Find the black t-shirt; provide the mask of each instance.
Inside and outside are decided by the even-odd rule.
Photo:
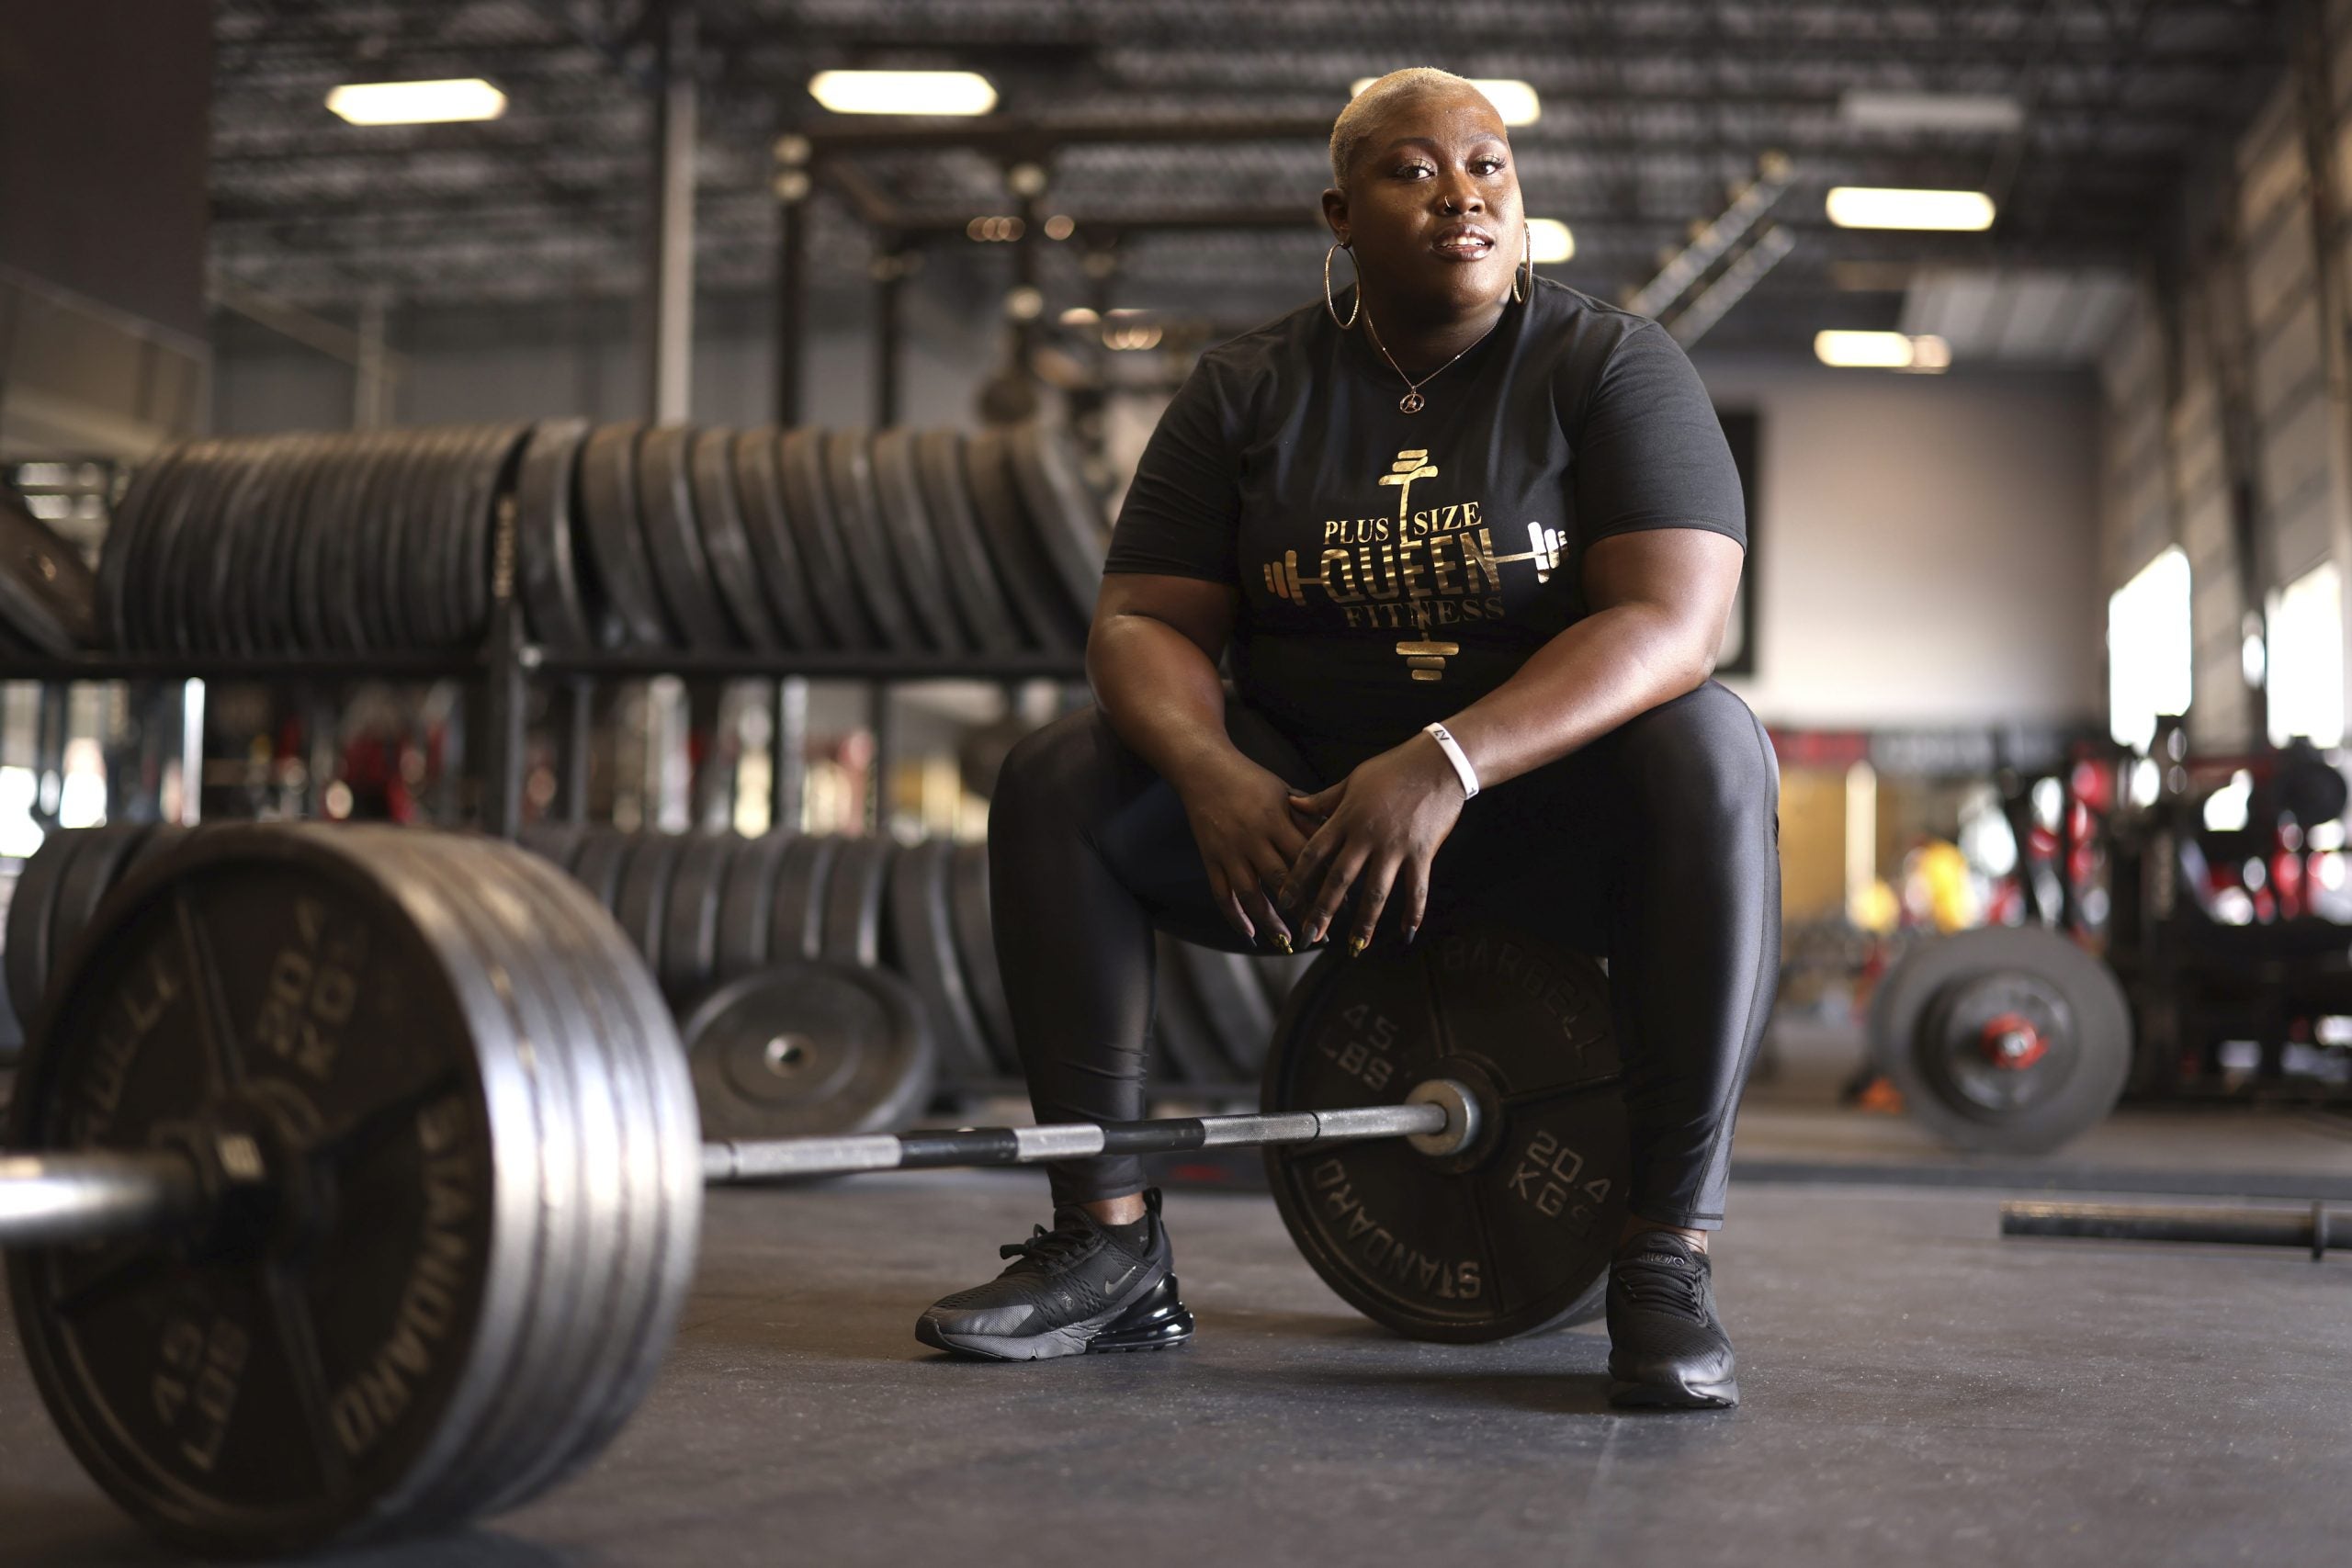
[[[1701,527],[1746,542],[1740,480],[1707,395],[1679,346],[1656,323],[1542,279],[1526,306],[1509,305],[1490,336],[1422,388],[1427,407],[1410,416],[1398,411],[1407,386],[1358,329],[1341,333],[1320,301],[1205,353],[1161,418],[1120,510],[1105,570],[1184,576],[1240,588],[1229,663],[1239,694],[1302,742],[1369,754],[1463,708],[1509,678],[1534,649],[1587,612],[1579,582],[1583,548],[1610,535],[1661,527]]]

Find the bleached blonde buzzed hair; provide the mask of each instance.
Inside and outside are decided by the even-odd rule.
[[[1431,67],[1413,67],[1396,70],[1374,81],[1350,101],[1335,120],[1329,145],[1335,184],[1345,186],[1349,168],[1382,114],[1400,99],[1435,91],[1464,91],[1484,101],[1484,96],[1472,81],[1451,73]]]

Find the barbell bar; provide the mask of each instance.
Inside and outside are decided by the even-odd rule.
[[[901,1134],[706,1142],[701,1154],[706,1185],[739,1185],[896,1169],[1003,1167],[1113,1155],[1176,1153],[1215,1147],[1272,1146],[1403,1137],[1436,1158],[1456,1154],[1476,1137],[1479,1115],[1472,1090],[1456,1081],[1440,1079],[1418,1086],[1404,1104],[1271,1114],[1236,1114],[1110,1122],[922,1131]],[[159,1152],[27,1153],[0,1156],[0,1250],[85,1243],[125,1235],[200,1228],[213,1206],[213,1194],[195,1156]],[[221,1165],[242,1165],[257,1180],[259,1151],[251,1147],[220,1151]]]
[[[292,824],[194,834],[118,886],[58,966],[17,1078],[0,1176],[0,1247],[25,1363],[68,1446],[102,1487],[154,1535],[209,1555],[272,1556],[444,1527],[519,1506],[591,1462],[644,1397],[677,1325],[695,1267],[705,1187],[826,1175],[1256,1145],[1267,1149],[1278,1209],[1317,1271],[1374,1320],[1424,1337],[1482,1340],[1537,1330],[1590,1310],[1623,1205],[1625,1157],[1615,1055],[1597,968],[1509,932],[1451,936],[1393,965],[1333,965],[1283,1027],[1262,1114],[709,1143],[699,1134],[689,1067],[669,1007],[619,927],[574,880],[515,846],[415,829]],[[1470,1013],[1424,1012],[1451,989]]]

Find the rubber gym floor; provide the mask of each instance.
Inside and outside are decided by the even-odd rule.
[[[2352,1190],[2352,1142],[2297,1112],[2122,1113],[2061,1159],[1972,1167],[1942,1157],[1899,1120],[1823,1111],[1818,1083],[1761,1085],[1742,1122],[1743,1178],[1717,1249],[1719,1297],[1742,1354],[1743,1406],[1726,1414],[1618,1416],[1607,1409],[1600,1326],[1464,1348],[1402,1341],[1353,1314],[1307,1270],[1262,1194],[1179,1191],[1168,1210],[1198,1339],[1178,1351],[1013,1366],[952,1362],[916,1344],[910,1328],[922,1304],[997,1268],[995,1249],[1041,1218],[1041,1179],[1030,1172],[877,1177],[796,1192],[714,1192],[697,1286],[682,1334],[648,1403],[593,1471],[526,1509],[460,1537],[347,1553],[334,1562],[373,1565],[1061,1563],[1151,1568],[1241,1562],[1968,1564],[2342,1563],[2352,1529],[2352,1261],[2274,1250],[2000,1239],[2001,1189],[2136,1187],[2261,1168],[2272,1191]],[[0,1561],[28,1567],[164,1562],[80,1472],[40,1410],[10,1336],[0,1354]],[[1920,1186],[1798,1179],[1826,1146],[1837,1160],[1909,1169]]]

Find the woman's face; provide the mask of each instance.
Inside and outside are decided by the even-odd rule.
[[[1373,294],[1435,313],[1468,314],[1495,303],[1509,289],[1525,242],[1521,194],[1505,128],[1485,97],[1473,92],[1429,93],[1405,98],[1377,119],[1351,164],[1346,187],[1325,193],[1325,209],[1334,233],[1351,245]]]

